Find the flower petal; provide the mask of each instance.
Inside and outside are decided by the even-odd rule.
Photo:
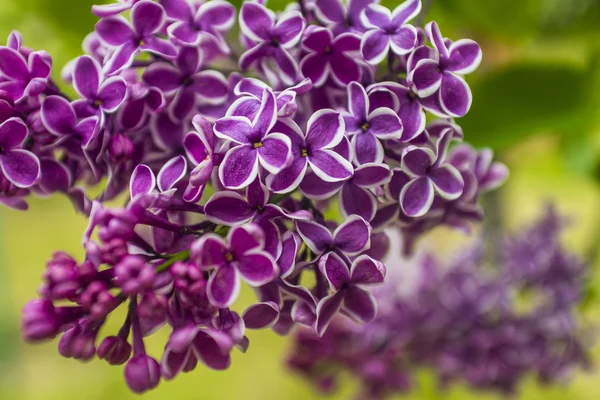
[[[464,181],[459,171],[454,167],[448,164],[446,164],[431,170],[428,175],[432,182],[438,194],[443,198],[449,200],[455,200],[462,194],[464,186]]]
[[[161,192],[165,192],[171,189],[186,175],[187,169],[187,164],[185,159],[183,156],[179,155],[166,162],[159,172],[157,179],[158,187]]]
[[[207,294],[210,301],[214,306],[221,308],[226,308],[233,304],[239,295],[240,287],[240,279],[238,271],[232,266],[228,264],[224,264],[215,270],[209,279]]]
[[[470,73],[476,70],[480,64],[482,59],[482,52],[480,46],[475,41],[468,39],[461,39],[451,44],[449,50],[449,59],[447,62],[446,70],[462,75]]]
[[[280,133],[270,133],[261,140],[262,146],[257,149],[258,156],[261,166],[267,170],[270,174],[276,174],[282,171],[290,162],[292,155],[290,138]]]
[[[302,181],[305,175],[308,165],[306,157],[301,157],[292,162],[292,164],[282,170],[277,174],[270,174],[266,179],[266,184],[270,190],[276,193],[288,193],[296,189]]]
[[[354,285],[358,285],[365,286],[382,284],[386,275],[386,268],[384,264],[366,255],[360,255],[352,264],[350,273],[351,277],[351,283]]]
[[[354,164],[379,163],[383,162],[384,156],[384,150],[382,145],[378,138],[374,135],[369,133],[358,133],[352,137],[351,143],[354,149],[355,157]]]
[[[269,89],[265,89],[263,92],[261,102],[261,107],[258,113],[252,123],[253,128],[261,133],[261,137],[267,134],[273,127],[277,119],[277,105],[274,93]]]
[[[315,53],[310,53],[305,56],[301,61],[300,68],[304,76],[310,79],[316,87],[320,87],[325,84],[329,75],[330,70],[328,61],[323,55]]]
[[[301,241],[298,235],[291,231],[286,231],[282,238],[282,251],[280,256],[277,261],[280,271],[280,277],[285,278],[291,274],[294,270],[296,261],[296,257],[301,246]]]
[[[400,55],[405,55],[409,53],[415,49],[418,43],[418,34],[416,28],[410,25],[404,25],[401,29],[394,34],[390,36],[390,41],[391,49],[395,54]]]
[[[347,217],[354,214],[359,216],[368,221],[372,220],[374,217],[377,209],[376,200],[371,192],[356,185],[351,183],[347,183],[342,188],[339,199],[340,211],[344,217]]]
[[[274,25],[275,16],[273,12],[269,10],[260,3],[247,2],[243,4],[240,12],[239,21],[241,32],[252,40],[258,42],[270,40],[270,30]]]
[[[223,74],[219,72],[211,70],[203,71],[193,76],[193,82],[189,89],[194,91],[203,101],[209,104],[222,104],[227,98],[229,94],[229,86],[227,81]]]
[[[379,28],[383,28],[389,26],[392,21],[392,15],[389,9],[381,5],[377,4],[371,4],[362,11],[361,16],[361,21],[366,28],[374,29]]]
[[[416,67],[410,72],[408,79],[413,83],[417,93],[421,97],[427,97],[437,92],[441,85],[443,76],[440,70],[439,61],[428,59],[423,59],[417,63]]]
[[[27,137],[29,131],[27,125],[20,119],[16,117],[12,117],[1,123],[0,124],[0,145],[4,152],[9,151],[16,148],[20,148]]]
[[[332,251],[319,258],[319,270],[326,278],[332,291],[337,292],[350,282],[350,271],[349,267],[342,258]]]
[[[434,189],[430,179],[425,177],[413,180],[404,186],[400,194],[400,202],[402,209],[407,216],[412,217],[419,217],[425,215],[430,209],[434,199]]]
[[[57,135],[65,135],[73,133],[73,131],[77,122],[75,114],[71,105],[67,100],[60,96],[48,96],[43,101],[40,114],[44,127],[51,133]]]
[[[154,2],[143,0],[134,5],[131,11],[131,19],[133,27],[137,35],[143,37],[151,34],[159,30],[164,24],[166,20],[166,14],[162,6]]]
[[[445,112],[449,115],[455,117],[461,117],[467,114],[471,106],[472,100],[472,94],[470,88],[464,79],[452,73],[444,73],[441,86],[439,93],[440,104]]]
[[[255,330],[269,328],[275,324],[279,318],[279,305],[271,301],[267,301],[251,305],[247,308],[245,310],[242,315],[246,328]]]
[[[204,211],[208,219],[215,223],[230,226],[238,225],[248,221],[250,219],[255,215],[255,210],[252,209],[244,197],[237,193],[232,191],[218,191],[210,198],[204,207]]]
[[[31,187],[37,182],[40,177],[40,162],[36,155],[26,150],[17,149],[13,149],[0,156],[0,167],[5,177],[13,184],[18,187],[23,188]]]
[[[251,183],[258,175],[259,170],[258,165],[259,161],[258,156],[258,152],[250,146],[240,145],[229,150],[226,154],[219,168],[219,177],[224,186],[230,189],[240,189],[245,187]]]
[[[240,258],[246,253],[258,251],[263,249],[265,245],[265,236],[263,230],[259,225],[253,223],[235,227],[230,230],[228,237],[229,242],[235,254]]]
[[[335,182],[348,179],[352,176],[353,170],[352,165],[348,161],[332,150],[326,149],[316,151],[308,157],[308,161],[313,171],[318,177],[327,182]]]
[[[130,198],[132,199],[139,194],[149,194],[155,189],[156,185],[156,179],[153,172],[148,166],[143,164],[139,164],[134,170],[131,176],[130,181]]]
[[[337,314],[341,307],[345,296],[345,292],[341,291],[321,299],[318,304],[316,312],[317,318],[315,322],[315,331],[319,336],[323,335],[336,314]]]
[[[219,236],[213,233],[209,233],[194,241],[191,246],[191,258],[201,269],[206,270],[216,268],[225,264],[225,255],[228,250],[224,240]]]
[[[95,31],[102,42],[110,46],[115,47],[121,46],[132,39],[134,34],[132,29],[127,20],[122,16],[113,16],[111,17],[103,18],[95,25]]]
[[[396,8],[392,13],[392,24],[396,26],[402,25],[416,17],[420,13],[422,5],[420,0],[407,0],[402,3],[396,7]]]
[[[359,122],[366,121],[370,107],[369,98],[364,88],[361,84],[357,82],[352,82],[348,87],[348,106],[349,110],[353,117],[357,119]]]
[[[108,61],[104,65],[104,72],[108,75],[113,75],[119,72],[128,67],[132,64],[136,54],[138,53],[138,49],[133,42],[126,42],[115,50]]]
[[[409,146],[404,151],[402,155],[401,166],[402,170],[409,175],[415,177],[421,177],[426,175],[427,171],[436,161],[436,156],[431,149],[424,147]]]
[[[361,67],[352,58],[343,54],[336,54],[331,57],[330,64],[331,76],[336,83],[341,86],[346,86],[352,82],[361,80]]]
[[[98,93],[98,99],[101,103],[102,110],[108,113],[115,112],[123,103],[127,95],[127,86],[122,77],[110,77],[101,86]]]
[[[232,141],[239,144],[250,144],[250,139],[254,132],[251,122],[246,117],[236,116],[231,116],[222,118],[216,121],[214,128],[214,132],[216,136],[222,139]]]
[[[255,287],[261,286],[277,277],[279,270],[276,263],[270,255],[262,251],[254,251],[245,254],[238,262],[237,267],[241,276],[248,285]]]
[[[390,49],[391,43],[391,39],[390,35],[383,31],[378,29],[374,29],[366,32],[363,36],[361,42],[361,53],[366,62],[372,65],[376,65],[385,59]]]
[[[369,114],[368,119],[370,127],[369,128],[369,133],[372,134],[381,139],[398,139],[402,136],[403,128],[402,122],[396,113],[391,109],[382,107],[375,110]]]
[[[336,229],[333,235],[334,239],[333,244],[345,253],[349,255],[353,255],[358,254],[370,247],[370,237],[372,228],[368,222],[358,215],[352,215],[345,219],[345,222]]]
[[[324,200],[330,198],[338,192],[342,188],[345,183],[344,181],[330,182],[326,182],[321,179],[313,172],[308,172],[300,185],[300,189],[303,194],[309,198],[315,200]]]
[[[15,50],[11,48],[2,46],[0,49],[0,75],[11,80],[26,82],[30,79],[29,69],[23,56]]]
[[[148,85],[155,87],[168,94],[169,94],[181,88],[183,78],[178,68],[170,64],[162,62],[152,64],[145,69],[142,78]]]
[[[306,221],[299,221],[301,220],[295,222],[296,229],[298,233],[307,246],[316,254],[322,254],[327,248],[327,247],[333,244],[333,237],[327,228],[314,222]]]
[[[300,39],[306,23],[305,19],[299,11],[287,11],[279,15],[278,20],[273,30],[273,34],[279,38],[280,45],[284,48],[290,48],[296,45]]]
[[[315,6],[314,11],[318,19],[322,21],[327,24],[332,24],[337,23],[344,22],[345,16],[345,10],[343,5],[341,1],[337,0],[316,0],[314,3]]]
[[[345,293],[343,305],[343,310],[353,319],[359,323],[367,323],[375,319],[377,312],[377,304],[372,294],[358,287],[350,287]]]
[[[388,183],[391,178],[391,171],[389,166],[385,164],[368,163],[360,166],[355,169],[353,178],[352,180],[353,184],[366,188],[373,188]]]
[[[224,370],[228,368],[231,362],[229,352],[233,344],[231,337],[226,333],[209,329],[201,329],[195,339],[193,345],[193,349],[195,354],[202,363],[208,367],[215,370]]]
[[[100,84],[102,80],[102,76],[101,67],[94,59],[89,56],[81,56],[76,60],[73,72],[73,86],[77,93],[82,97],[86,99],[95,100],[100,88]]]
[[[322,149],[328,149],[336,146],[344,137],[345,126],[343,118],[340,113],[330,109],[322,109],[314,113],[310,118],[307,124],[306,144],[310,147],[311,151]]]

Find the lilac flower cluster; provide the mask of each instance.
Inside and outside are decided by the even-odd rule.
[[[39,297],[23,309],[23,335],[31,342],[60,336],[59,351],[63,356],[87,361],[96,355],[114,365],[125,364],[125,378],[132,391],[143,392],[196,367],[199,362],[213,369],[227,369],[234,346],[245,351],[249,344],[244,330],[270,328],[283,335],[299,324],[322,335],[336,315],[343,314],[365,323],[376,317],[376,302],[367,288],[385,280],[386,226],[399,225],[408,244],[439,224],[465,229],[483,216],[478,200],[481,193],[499,186],[509,174],[505,166],[492,160],[491,150],[478,151],[463,142],[463,132],[453,119],[468,113],[472,94],[462,76],[478,68],[482,52],[475,42],[465,39],[454,42],[443,37],[434,21],[423,29],[408,24],[421,11],[421,0],[408,0],[391,12],[373,1],[302,0],[277,14],[260,2],[246,1],[238,12],[228,1],[124,0],[115,4],[92,7],[99,21],[83,43],[85,54],[66,65],[61,77],[72,85],[79,99],[71,99],[51,80],[51,56],[22,47],[20,34],[14,32],[0,49],[0,202],[24,210],[28,194],[64,193],[90,221],[82,239],[86,257],[80,262],[59,251],[47,264]],[[146,353],[143,339],[166,324],[173,330],[159,362]],[[97,336],[111,312],[127,304],[127,316],[118,334],[101,339]],[[233,311],[242,281],[255,289],[259,301],[244,310]],[[127,205],[109,209],[106,202],[128,193]],[[344,220],[341,224],[323,217],[337,205]],[[91,198],[84,187],[101,184],[98,197]],[[439,118],[427,123],[426,113]]]
[[[455,382],[463,382],[475,390],[495,391],[507,395],[513,395],[523,380],[532,375],[545,384],[563,381],[575,368],[590,368],[590,343],[576,309],[583,297],[588,268],[578,257],[564,250],[560,244],[559,235],[562,224],[551,208],[542,220],[524,232],[509,238],[502,250],[505,257],[495,270],[487,268],[480,248],[475,248],[447,267],[441,267],[432,256],[426,257],[417,265],[419,277],[416,286],[407,292],[394,287],[398,282],[389,282],[375,293],[380,311],[372,322],[359,326],[346,319],[337,318],[321,338],[306,330],[297,331],[294,348],[287,362],[292,370],[308,378],[321,391],[330,392],[336,389],[341,371],[348,371],[361,382],[360,399],[379,399],[412,390],[415,384],[413,375],[420,369],[433,370],[443,389]]]

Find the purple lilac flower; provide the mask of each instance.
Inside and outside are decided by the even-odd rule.
[[[317,18],[322,22],[337,35],[346,31],[363,33],[366,29],[361,21],[360,16],[362,10],[370,4],[375,3],[375,0],[348,0],[345,5],[342,0],[315,0],[313,10]]]
[[[226,241],[216,235],[206,235],[192,245],[192,257],[200,267],[206,270],[213,270],[208,285],[208,297],[213,305],[223,308],[230,306],[237,298],[240,288],[240,276],[247,283],[253,286],[260,286],[275,278],[278,273],[277,265],[270,255],[263,251],[264,245],[264,239],[262,231],[250,225],[236,227],[231,230]]]
[[[72,98],[50,77],[51,59],[45,52],[28,50],[17,31],[9,35],[0,66],[0,204],[25,211],[29,195],[64,194],[90,220],[81,241],[85,256],[80,262],[63,252],[54,253],[43,272],[39,298],[23,307],[23,338],[33,342],[56,338],[60,355],[83,361],[97,355],[112,365],[123,365],[126,384],[138,394],[201,366],[222,371],[230,366],[233,349],[248,350],[247,329],[268,329],[285,336],[299,326],[323,337],[324,345],[313,338],[318,361],[338,356],[331,344],[347,335],[339,330],[341,317],[379,325],[370,286],[381,283],[385,276],[384,258],[394,247],[389,232],[399,228],[407,255],[421,236],[442,225],[466,232],[484,216],[479,195],[500,185],[509,173],[504,165],[493,161],[490,149],[476,150],[462,143],[448,151],[449,142],[465,139],[451,100],[441,99],[442,87],[422,89],[424,68],[437,62],[443,80],[470,72],[478,63],[478,47],[466,40],[435,42],[440,36],[433,23],[426,31],[435,49],[428,47],[424,30],[405,24],[419,12],[420,2],[408,0],[392,13],[368,0],[300,1],[275,14],[261,1],[244,3],[238,16],[241,33],[236,39],[227,34],[236,20],[234,6],[220,0],[190,3],[183,0],[124,0],[92,9],[101,20],[83,42],[84,55],[69,62],[60,73],[64,81],[75,88]],[[365,375],[365,399],[410,386],[408,372],[394,364],[396,353],[372,353],[368,346],[357,364]],[[540,310],[550,319],[549,308],[571,306],[581,291],[572,290],[579,269],[564,269],[572,260],[557,253],[552,263],[565,282],[547,282],[546,295],[557,297]],[[487,383],[482,366],[454,362],[466,350],[489,358],[487,349],[456,345],[439,360],[444,377],[451,379],[462,370],[480,386]],[[295,365],[312,375],[322,388],[334,389],[335,374],[311,369],[314,352],[308,350]],[[172,331],[161,356],[155,359],[147,354],[143,340],[163,326]],[[257,298],[239,314],[232,310],[242,281],[251,285]],[[127,308],[121,327],[103,337],[106,321],[118,308]],[[550,380],[564,369],[550,354],[539,375]],[[469,309],[479,298],[470,297],[454,306],[458,321],[470,321]],[[554,337],[569,338],[571,322],[564,320]],[[108,207],[109,201],[124,195],[130,197],[123,207]],[[447,282],[461,287],[465,273],[460,272]],[[531,263],[530,286],[536,283],[538,266]],[[535,325],[536,335],[549,335],[545,325]],[[374,62],[388,55],[386,72]],[[496,326],[484,326],[483,335],[494,334]],[[425,110],[440,119],[425,122]],[[569,357],[577,358],[583,353],[574,348]],[[229,49],[247,49],[241,57]],[[516,249],[515,266],[524,252]],[[515,326],[534,326],[518,319]],[[349,361],[354,354],[338,355]],[[424,194],[420,187],[434,188]]]
[[[127,95],[127,86],[122,77],[112,77],[105,79],[101,70],[101,66],[92,58],[88,56],[81,56],[75,63],[73,71],[73,86],[82,99],[75,101],[73,105],[79,118],[83,118],[98,115],[103,112],[110,113],[115,112],[123,103]]]
[[[385,107],[371,108],[369,97],[364,88],[358,82],[353,82],[348,87],[348,112],[344,116],[347,131],[352,137],[352,143],[355,155],[355,163],[359,165],[367,163],[382,163],[384,156],[384,149],[380,140],[398,139],[402,137],[403,127],[402,122],[398,116],[392,109]]]
[[[291,55],[288,50],[299,42],[306,23],[301,13],[294,11],[289,11],[281,15],[276,19],[274,13],[261,4],[252,2],[245,2],[241,8],[239,22],[243,34],[256,44],[240,57],[240,65],[244,71],[257,62],[262,62],[273,59],[279,69],[280,78],[287,84],[293,84],[299,74],[297,62]]]
[[[269,175],[266,180],[268,187],[276,193],[287,193],[296,189],[304,177],[308,167],[318,176],[325,181],[332,182],[345,180],[352,176],[353,169],[350,163],[342,156],[335,151],[334,147],[343,140],[345,127],[344,120],[340,114],[332,110],[323,109],[313,114],[307,124],[307,131],[305,135],[292,119],[280,119],[273,128],[287,136],[292,144],[292,155],[293,159],[288,167],[276,174]]]
[[[406,23],[414,18],[421,11],[421,0],[408,0],[396,7],[393,12],[383,6],[376,4],[371,4],[362,11],[360,16],[362,24],[367,28],[367,32],[363,35],[361,45],[361,52],[365,60],[371,64],[377,64],[384,60],[390,50],[397,55],[404,55],[411,52],[417,46],[417,30],[411,25]]]
[[[180,49],[174,66],[170,63],[155,63],[145,71],[143,77],[144,82],[150,86],[158,88],[166,95],[175,95],[170,107],[170,115],[177,121],[185,119],[193,113],[197,102],[214,105],[221,104],[226,100],[228,93],[228,83],[224,76],[219,72],[211,70],[201,70],[203,62],[200,49],[193,47],[185,47]]]
[[[103,42],[114,50],[105,66],[105,74],[113,75],[130,66],[137,54],[142,51],[148,52],[169,58],[174,58],[177,54],[176,48],[169,42],[156,36],[157,32],[163,27],[166,19],[166,13],[161,6],[148,0],[142,0],[134,5],[131,10],[131,25],[123,18],[119,16],[110,16],[101,19],[96,26],[96,31]]]
[[[0,124],[0,168],[4,177],[17,187],[24,188],[30,187],[36,183],[40,177],[40,162],[36,155],[22,148],[25,141],[28,135],[28,128],[19,118],[10,118]]]
[[[0,90],[7,92],[15,103],[19,103],[31,96],[36,96],[45,90],[49,78],[52,65],[52,61],[48,53],[43,51],[39,52],[32,52],[26,57],[13,48],[9,47],[0,46]]]
[[[204,3],[196,7],[184,0],[161,0],[160,3],[164,8],[168,17],[176,21],[168,27],[168,33],[171,38],[185,46],[198,46],[204,41],[211,41],[215,43],[223,53],[229,54],[229,49],[223,36],[233,25],[235,21],[235,8],[229,2],[218,0],[212,0]]]
[[[227,152],[219,168],[219,176],[226,188],[237,189],[245,187],[255,179],[259,172],[259,165],[269,172],[275,174],[279,173],[287,165],[291,158],[291,142],[289,138],[281,133],[271,132],[277,118],[276,101],[273,92],[269,90],[265,90],[262,97],[261,108],[252,122],[248,118],[235,116],[222,118],[216,122],[214,129],[216,136],[237,144]]]
[[[414,68],[410,69],[407,79],[412,84],[419,96],[426,97],[439,92],[439,102],[444,112],[453,117],[463,117],[471,107],[472,95],[468,85],[461,76],[473,72],[480,64],[482,57],[481,49],[477,43],[468,39],[459,40],[448,45],[442,36],[438,26],[434,21],[426,26],[426,34],[436,50],[431,58],[424,58],[416,61]]]
[[[307,52],[300,64],[300,68],[304,76],[310,78],[313,84],[317,87],[323,86],[329,78],[342,87],[347,85],[354,81],[361,81],[362,75],[361,65],[354,56],[359,50],[360,46],[360,37],[350,33],[344,33],[334,38],[333,34],[330,30],[323,28],[315,28],[306,33],[302,41],[302,46]]]

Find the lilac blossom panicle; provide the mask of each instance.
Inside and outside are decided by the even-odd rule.
[[[550,207],[542,219],[530,228],[508,238],[502,249],[504,256],[494,270],[485,264],[480,247],[475,247],[447,266],[441,266],[432,256],[427,256],[414,265],[417,282],[410,290],[399,289],[400,278],[392,279],[372,293],[380,311],[370,323],[359,325],[337,315],[321,338],[308,329],[297,331],[293,348],[288,358],[289,368],[312,382],[319,391],[333,393],[340,385],[342,372],[347,372],[361,384],[357,399],[382,399],[413,390],[418,383],[414,375],[420,370],[430,370],[438,380],[440,391],[459,381],[475,391],[493,391],[505,396],[513,396],[525,380],[532,376],[543,384],[563,382],[577,369],[589,369],[591,365],[591,340],[589,328],[578,316],[578,306],[583,298],[589,266],[561,246],[559,235],[563,222]],[[348,274],[338,275],[335,282],[347,280]],[[524,310],[522,296],[532,299]]]
[[[387,270],[383,262],[389,242],[387,227],[400,228],[408,252],[420,236],[442,224],[465,232],[484,215],[478,201],[481,194],[500,186],[509,175],[506,166],[493,160],[491,149],[478,150],[462,142],[465,136],[456,119],[465,115],[471,104],[471,91],[462,76],[475,70],[481,61],[481,50],[474,41],[444,39],[434,21],[424,27],[412,26],[422,7],[420,0],[407,0],[391,11],[372,0],[323,0],[294,2],[281,12],[271,11],[263,1],[244,1],[239,10],[224,0],[124,0],[92,7],[99,20],[82,44],[84,54],[68,63],[59,74],[77,96],[67,96],[53,77],[51,55],[26,48],[18,31],[10,34],[6,46],[0,46],[0,203],[24,211],[30,195],[64,194],[90,221],[81,241],[86,254],[80,261],[59,250],[48,260],[37,299],[24,305],[22,317],[23,337],[31,343],[58,338],[58,352],[65,357],[86,361],[96,356],[112,365],[123,365],[125,381],[133,392],[142,393],[201,365],[217,370],[228,369],[233,349],[248,350],[247,330],[270,328],[283,336],[299,325],[327,338],[341,315],[360,323],[376,323],[378,305],[371,288],[384,282]],[[172,332],[159,358],[148,354],[143,339],[162,328]],[[127,308],[121,329],[105,334],[104,324],[117,308]],[[243,310],[237,301],[243,282],[256,293],[256,301]],[[128,197],[123,207],[108,207],[110,199]],[[331,207],[338,208],[343,219],[331,220]],[[537,283],[533,265],[527,279]],[[559,291],[569,300],[567,286]]]

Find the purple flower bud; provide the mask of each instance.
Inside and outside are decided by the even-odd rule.
[[[134,150],[134,144],[130,138],[122,134],[117,134],[112,136],[110,140],[108,149],[111,159],[116,163],[124,161],[131,158]]]
[[[81,360],[90,360],[96,353],[95,343],[98,333],[98,326],[92,324],[87,321],[83,321],[76,324],[64,333],[59,342],[58,347],[59,352],[63,357]]]
[[[146,262],[142,256],[130,255],[122,259],[115,267],[115,276],[117,284],[122,290],[124,294],[129,295],[140,293],[152,287],[156,274],[154,267]]]
[[[57,335],[61,326],[61,320],[55,308],[50,300],[32,300],[23,307],[22,316],[21,327],[25,340],[32,341],[40,341],[53,338]]]
[[[53,299],[73,299],[76,294],[81,288],[77,264],[75,260],[68,254],[61,252],[56,252],[51,260],[47,264],[46,270],[44,274],[44,282],[39,290],[41,296]]]
[[[81,305],[89,311],[91,316],[96,319],[104,318],[114,307],[115,303],[115,297],[109,292],[108,287],[104,282],[99,281],[95,281],[88,285],[88,286],[81,295],[79,301]]]
[[[127,364],[124,371],[125,380],[131,390],[136,393],[142,393],[154,388],[159,384],[160,378],[160,367],[157,361],[153,358],[144,354],[139,354],[141,355],[134,356]]]
[[[132,349],[131,345],[125,340],[117,336],[109,336],[104,339],[98,347],[97,352],[98,357],[105,360],[112,365],[120,365],[125,363],[130,357]]]

